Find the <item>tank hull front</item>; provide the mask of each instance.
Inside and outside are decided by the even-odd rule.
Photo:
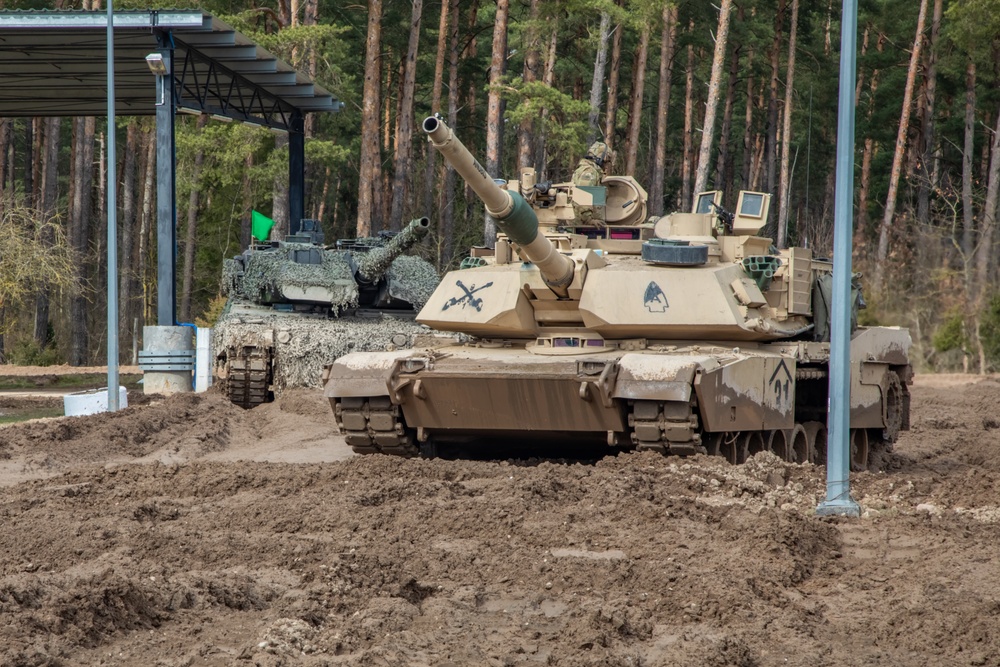
[[[370,397],[379,397],[388,411],[385,418],[395,433],[411,436],[413,454],[422,442],[482,439],[600,441],[619,447],[646,447],[684,454],[712,450],[714,441],[755,433],[772,440],[775,433],[789,434],[807,422],[825,422],[829,356],[828,344],[799,342],[720,345],[671,342],[633,350],[609,350],[588,354],[537,354],[514,341],[507,346],[453,346],[345,356],[325,369],[324,386],[342,429],[366,450],[378,451],[369,421],[344,419],[342,415],[375,408],[360,406]],[[875,438],[894,422],[909,421],[904,388],[911,374],[906,359],[910,339],[903,329],[861,330],[852,344],[852,428],[870,430]],[[887,413],[906,410],[905,418]],[[354,407],[344,408],[344,398]]]

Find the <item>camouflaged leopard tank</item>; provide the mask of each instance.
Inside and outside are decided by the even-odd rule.
[[[239,256],[224,262],[223,288],[229,300],[214,329],[216,373],[231,401],[248,409],[273,399],[274,393],[290,386],[319,387],[323,364],[353,350],[392,350],[412,346],[415,336],[428,329],[412,320],[431,294],[440,278],[432,265],[421,258],[402,254],[428,233],[428,218],[413,220],[400,234],[338,241],[334,248],[325,246],[317,221],[302,220],[302,229],[280,241],[254,245]]]
[[[832,265],[806,248],[773,249],[771,240],[757,235],[768,215],[768,194],[740,192],[734,214],[721,209],[721,192],[699,193],[692,211],[646,220],[645,191],[630,177],[605,176],[599,186],[536,183],[533,170],[524,170],[518,180],[496,183],[437,116],[422,123],[430,140],[482,199],[501,230],[493,256],[477,259],[480,266],[448,273],[416,318],[436,330],[469,334],[472,340],[388,352],[344,355],[325,370],[325,391],[346,440],[358,453],[433,454],[442,442],[474,447],[539,440],[684,454],[719,454],[736,464],[767,449],[788,461],[825,463]],[[910,336],[904,328],[854,326],[851,336],[850,461],[856,470],[867,466],[909,426]]]

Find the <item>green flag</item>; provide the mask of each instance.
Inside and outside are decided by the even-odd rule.
[[[274,225],[274,221],[253,209],[252,214],[252,236],[262,242],[268,239],[270,231]]]

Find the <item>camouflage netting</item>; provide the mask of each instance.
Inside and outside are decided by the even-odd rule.
[[[428,300],[439,283],[440,279],[434,267],[427,261],[419,257],[405,255],[399,257],[392,263],[389,274],[389,292],[391,297],[410,302],[418,312]]]
[[[412,346],[416,335],[430,332],[429,328],[407,319],[398,319],[386,316],[368,318],[358,317],[346,317],[331,319],[276,313],[252,317],[227,314],[220,318],[214,329],[213,343],[216,357],[227,348],[256,344],[264,334],[272,332],[275,347],[274,382],[276,392],[289,387],[321,387],[322,368],[338,357],[353,351],[377,351]],[[282,333],[288,334],[287,342],[280,342],[286,337]]]
[[[351,265],[346,254],[340,251],[328,250],[322,252],[322,264],[300,264],[289,260],[289,254],[296,250],[316,250],[316,245],[287,243],[276,249],[250,253],[247,257],[247,264],[242,281],[241,294],[252,300],[258,299],[261,294],[274,293],[277,298],[276,286],[283,285],[301,287],[320,286],[333,293],[332,306],[340,308],[348,308],[357,306],[358,292]],[[227,270],[224,265],[224,280]]]
[[[223,295],[228,297],[233,296],[239,293],[238,286],[240,267],[235,259],[224,259],[223,266],[221,287]]]

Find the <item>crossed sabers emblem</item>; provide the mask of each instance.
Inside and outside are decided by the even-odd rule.
[[[463,309],[467,304],[474,308],[477,312],[481,311],[483,300],[473,296],[475,293],[492,286],[493,282],[491,281],[477,288],[474,283],[470,288],[465,286],[461,280],[457,280],[456,285],[465,293],[459,297],[452,297],[443,305],[442,311],[446,310],[453,306],[461,305]]]

